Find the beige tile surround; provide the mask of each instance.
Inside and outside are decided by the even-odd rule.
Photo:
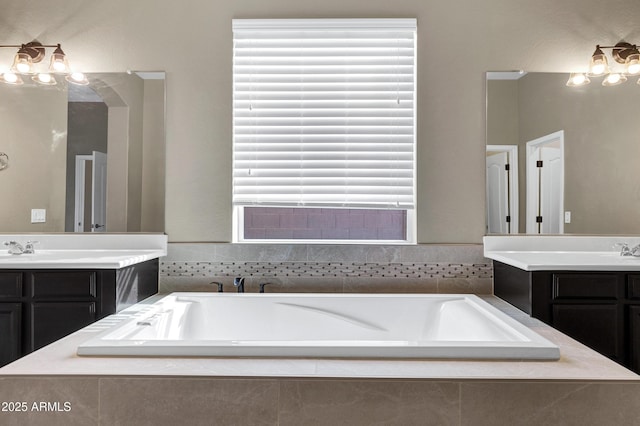
[[[427,245],[330,245],[308,244],[240,244],[210,243],[169,243],[167,256],[162,259],[160,274],[160,292],[165,293],[176,291],[214,291],[213,281],[224,283],[225,291],[234,291],[232,281],[235,276],[246,276],[246,291],[256,292],[260,283],[269,282],[266,292],[402,293],[460,293],[493,294],[491,261],[483,257],[483,246],[477,244]]]
[[[640,383],[507,381],[361,380],[326,379],[320,380],[290,379],[119,377],[14,377],[0,379],[0,401],[48,401],[71,402],[70,412],[38,412],[14,413],[0,412],[0,425],[83,425],[296,425],[471,425],[475,426],[516,425],[637,425],[640,421],[637,413],[640,408]]]

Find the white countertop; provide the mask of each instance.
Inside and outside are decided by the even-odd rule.
[[[620,256],[620,250],[615,244],[626,243],[632,246],[640,243],[639,237],[601,237],[579,236],[486,236],[484,240],[484,257],[527,271],[640,271],[640,257],[628,256]]]
[[[165,256],[167,252],[167,236],[163,234],[82,234],[70,233],[66,234],[0,234],[0,242],[15,241],[24,246],[27,241],[35,241],[35,254],[10,254],[5,246],[0,246],[0,269],[117,269]]]
[[[365,378],[444,379],[521,380],[575,380],[640,381],[639,376],[508,304],[494,296],[480,296],[485,300],[560,347],[561,357],[559,361],[428,360],[286,358],[249,358],[161,357],[126,357],[78,356],[76,352],[78,345],[108,328],[128,318],[163,295],[156,295],[115,315],[110,316],[18,360],[0,369],[0,378],[14,376],[66,376],[81,375],[85,376],[222,377]]]
[[[62,269],[117,269],[162,257],[167,254],[160,250],[37,250],[35,254],[28,254],[12,255],[5,252],[0,253],[0,269]]]
[[[640,258],[631,256],[623,257],[615,252],[568,252],[558,251],[554,252],[550,251],[545,252],[533,251],[495,251],[493,252],[485,252],[485,257],[513,266],[526,271],[634,271],[640,271]]]

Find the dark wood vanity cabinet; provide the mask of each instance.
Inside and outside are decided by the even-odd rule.
[[[498,262],[494,262],[494,294],[499,297],[588,346],[604,355],[636,372],[640,372],[640,272],[629,272],[535,271],[529,272]]]
[[[112,314],[156,293],[158,289],[158,269],[159,261],[156,259],[115,270],[80,270],[76,269],[30,270],[0,270],[0,367],[16,359],[53,342],[108,315]]]

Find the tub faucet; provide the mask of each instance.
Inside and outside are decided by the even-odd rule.
[[[224,292],[224,288],[222,283],[218,282],[212,282],[209,284],[213,285],[217,285],[217,292],[221,292],[220,293]]]
[[[236,288],[237,286],[237,292],[240,293],[244,293],[244,286],[245,278],[243,277],[237,277],[235,278],[234,279],[233,284]]]

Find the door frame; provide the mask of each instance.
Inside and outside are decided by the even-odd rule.
[[[85,168],[86,161],[93,161],[93,155],[75,155],[75,185],[74,228],[74,232],[84,232],[84,217],[85,195],[85,181],[86,177]]]
[[[486,152],[506,152],[507,154],[510,167],[509,172],[510,185],[509,192],[509,210],[511,218],[510,234],[519,234],[519,186],[518,151],[518,145],[486,145]],[[484,209],[487,210],[484,214],[488,214],[488,209]],[[486,169],[485,171],[485,180],[486,178]]]
[[[565,178],[564,173],[565,169],[564,164],[565,160],[564,149],[564,130],[560,130],[527,142],[526,145],[526,205],[526,233],[537,234],[537,224],[535,220],[537,214],[538,192],[533,190],[534,188],[533,184],[537,181],[537,168],[531,166],[531,158],[535,150],[540,147],[558,141],[559,145],[561,164],[561,181],[558,189],[559,193],[559,234],[564,233],[564,182]]]

